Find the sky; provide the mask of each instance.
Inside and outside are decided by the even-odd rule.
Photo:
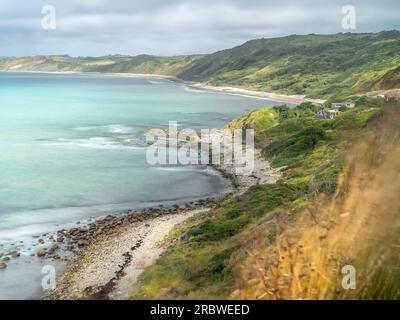
[[[168,56],[172,55],[209,53],[239,45],[251,39],[276,37],[294,34],[353,32],[375,32],[385,30],[400,29],[400,0],[282,0],[276,1],[262,0],[30,0],[0,0],[0,56],[12,56],[66,54],[74,56],[99,56],[111,54],[126,54],[130,55],[147,54]],[[355,29],[347,30],[343,28],[342,21],[345,15],[342,11],[344,5],[352,5],[355,10]],[[42,8],[50,5],[55,11],[55,16],[46,10],[42,14]]]

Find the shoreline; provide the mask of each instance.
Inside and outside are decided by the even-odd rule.
[[[66,238],[73,238],[82,248],[64,273],[57,279],[57,288],[53,291],[44,294],[41,299],[58,300],[71,300],[75,299],[92,300],[121,300],[128,299],[133,288],[145,268],[155,263],[175,239],[168,239],[172,231],[192,218],[194,219],[201,214],[207,214],[224,200],[243,193],[252,186],[259,184],[277,183],[281,176],[281,169],[271,167],[269,162],[262,157],[260,150],[256,149],[254,171],[251,176],[235,176],[235,168],[231,165],[220,165],[215,167],[225,178],[230,180],[235,189],[221,198],[201,200],[195,207],[184,209],[167,210],[154,208],[142,213],[110,216],[96,222],[96,227],[90,224],[88,228],[75,228],[66,232],[61,230],[61,235]],[[91,231],[90,241],[87,241],[87,233]]]
[[[153,209],[148,212],[137,213],[125,215],[111,215],[96,222],[96,229],[100,231],[89,240],[77,240],[87,242],[81,250],[75,253],[76,257],[67,267],[66,271],[57,278],[57,288],[53,291],[45,292],[41,298],[47,300],[71,300],[76,299],[93,300],[124,299],[130,295],[130,281],[136,281],[145,267],[154,263],[164,250],[163,240],[177,225],[196,215],[207,212],[214,204],[205,202],[194,209],[181,209],[171,210]],[[76,228],[68,231],[68,237],[79,239],[85,239],[86,228]]]
[[[257,151],[254,175],[246,177],[239,177],[235,175],[233,166],[214,166],[226,179],[231,181],[235,188],[233,192],[216,197],[217,201],[211,199],[201,200],[187,209],[177,206],[173,209],[155,208],[144,210],[116,212],[111,215],[97,219],[86,224],[78,221],[79,225],[69,230],[60,230],[50,239],[53,244],[38,254],[39,258],[63,261],[68,264],[67,269],[59,278],[59,288],[53,293],[43,295],[44,299],[98,298],[105,299],[121,299],[128,298],[126,289],[121,294],[114,293],[120,286],[131,287],[145,267],[154,263],[167,247],[162,244],[164,238],[176,227],[190,218],[209,211],[220,203],[222,198],[230,197],[244,192],[250,187],[259,183],[275,183],[280,177],[279,169],[272,169],[267,161]],[[170,76],[139,74],[114,74],[71,72],[50,72],[32,71],[29,73],[54,74],[95,74],[119,77],[148,77],[176,81],[184,85],[191,86],[196,84],[185,82]],[[108,252],[110,261],[109,267],[105,271],[102,266],[107,258],[102,252]],[[142,261],[146,265],[136,265],[136,270],[132,269],[136,261]],[[91,278],[92,273],[96,275],[96,271],[105,273]],[[100,267],[90,270],[92,264]],[[86,287],[82,296],[82,287],[84,283]],[[122,270],[117,267],[121,264],[125,266]],[[140,234],[142,238],[137,238],[135,234]],[[93,282],[84,282],[89,278]],[[65,253],[69,256],[64,261]],[[128,276],[121,275],[128,271]],[[234,93],[221,92],[225,94],[232,94]],[[147,249],[143,252],[142,247]],[[207,88],[197,90],[208,90]],[[126,245],[121,247],[120,243]],[[16,71],[22,73],[26,71]],[[123,247],[123,252],[119,251]]]
[[[180,79],[174,76],[155,74],[127,73],[111,73],[91,72],[69,71],[32,71],[10,70],[0,70],[0,73],[21,73],[44,74],[73,75],[73,74],[110,76],[115,77],[138,78],[150,78],[166,80],[182,84],[192,89],[220,93],[264,100],[297,105],[302,103],[309,102],[318,105],[322,105],[328,100],[322,99],[308,98],[303,95],[290,95],[271,92],[256,91],[227,86],[212,86],[197,82],[193,82]]]
[[[289,95],[270,92],[256,91],[249,90],[240,88],[225,86],[215,86],[207,85],[200,83],[194,83],[192,84],[188,84],[189,87],[193,89],[204,90],[216,92],[233,95],[237,95],[247,97],[263,99],[264,100],[275,101],[283,103],[296,104],[300,104],[306,102],[310,102],[314,104],[321,105],[327,101],[323,99],[318,99],[308,98],[302,95]]]

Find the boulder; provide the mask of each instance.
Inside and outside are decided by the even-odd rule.
[[[11,253],[7,254],[13,258],[16,258],[20,256],[20,253],[16,251],[12,251],[14,252],[9,252]]]
[[[84,240],[79,240],[78,242],[78,246],[81,247],[83,247],[87,245],[88,243],[88,241]]]
[[[45,249],[41,249],[37,252],[37,256],[40,257],[44,257],[46,254],[46,250]]]

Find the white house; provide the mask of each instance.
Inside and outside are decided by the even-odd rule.
[[[331,109],[327,110],[323,110],[317,113],[315,116],[316,119],[332,119],[340,115],[341,113],[339,110],[335,109]]]
[[[355,107],[355,103],[353,101],[349,100],[345,102],[344,101],[345,107],[346,107],[350,109],[351,109]]]
[[[338,110],[343,107],[345,107],[349,109],[351,109],[355,107],[355,103],[353,101],[349,100],[348,101],[336,103],[332,103],[331,105],[332,109],[337,110]]]

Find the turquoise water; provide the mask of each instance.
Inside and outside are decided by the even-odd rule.
[[[166,128],[169,120],[175,120],[184,127],[198,128],[220,128],[230,120],[252,109],[270,104],[271,102],[242,97],[189,89],[184,85],[165,80],[146,78],[129,78],[83,74],[65,75],[0,73],[0,244],[7,246],[22,241],[27,242],[33,235],[56,230],[62,226],[90,216],[100,215],[119,210],[174,203],[184,203],[196,199],[214,196],[229,190],[230,185],[209,167],[152,167],[146,164],[143,132],[148,128]],[[15,285],[10,276],[6,278],[0,269],[0,281]],[[25,265],[21,264],[14,270],[23,270]],[[28,256],[21,244],[22,256]]]

